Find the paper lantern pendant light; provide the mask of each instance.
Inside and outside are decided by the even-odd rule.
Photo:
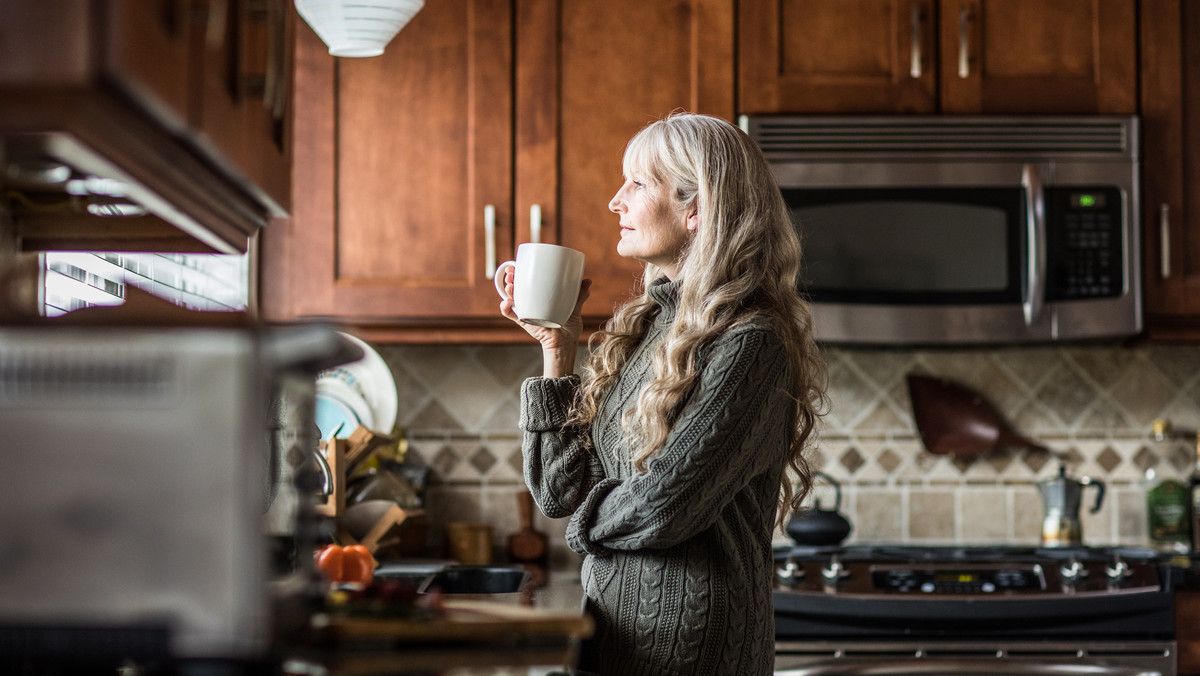
[[[389,42],[424,5],[424,0],[295,0],[295,5],[299,14],[328,46],[330,54],[341,57],[368,57],[381,55]]]

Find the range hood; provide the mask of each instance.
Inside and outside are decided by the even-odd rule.
[[[263,0],[253,3],[177,0],[146,4],[100,0],[10,0],[0,11],[0,210],[14,234],[18,251],[71,250],[246,253],[259,230],[287,214],[290,198],[290,106],[293,11],[288,0]]]
[[[117,164],[108,149],[98,149],[63,131],[0,135],[0,184],[21,250],[132,250],[219,253],[245,253],[248,239],[272,217],[269,210],[227,185],[211,181],[204,192],[193,187],[196,177],[207,174],[200,166],[184,168],[195,161],[155,160],[175,165],[158,173],[144,167],[140,176]]]

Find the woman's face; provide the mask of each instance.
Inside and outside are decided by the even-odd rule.
[[[657,266],[673,281],[677,276],[680,253],[698,224],[698,218],[694,211],[676,207],[671,200],[668,187],[656,183],[648,177],[635,174],[628,177],[609,204],[609,209],[620,216],[621,230],[617,250],[622,257],[637,259]]]

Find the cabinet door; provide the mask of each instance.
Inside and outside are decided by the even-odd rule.
[[[744,113],[869,112],[934,112],[936,108],[936,18],[933,0],[741,0],[740,5],[739,111]]]
[[[163,123],[176,129],[184,129],[187,122],[192,81],[190,74],[189,8],[187,0],[114,0],[107,4],[104,65],[105,72],[145,107],[155,113]]]
[[[493,287],[485,226],[485,206],[495,209],[495,257],[502,261],[512,256],[512,8],[509,0],[441,0],[427,3],[376,58],[334,58],[307,25],[298,28],[297,44],[293,219],[274,232],[268,229],[264,277],[264,310],[270,316],[334,316],[360,324],[421,323],[450,325],[469,318],[498,319],[498,298]],[[281,247],[287,264],[279,267]]]
[[[941,0],[941,109],[948,113],[1134,113],[1137,109],[1137,28],[1136,3],[1131,0]]]
[[[225,162],[229,171],[245,179],[245,184],[267,203],[273,205],[276,216],[284,216],[290,208],[290,134],[289,121],[290,58],[295,20],[287,0],[203,0],[205,21],[194,24],[192,34],[196,79],[191,115],[199,143],[210,148],[218,161]]]
[[[1141,10],[1142,50],[1143,222],[1146,236],[1145,301],[1147,327],[1152,338],[1200,340],[1200,224],[1196,218],[1200,205],[1200,144],[1195,141],[1200,132],[1200,4],[1187,0],[1142,0]]]
[[[528,216],[532,205],[539,205],[543,223],[541,238],[580,250],[586,254],[585,275],[593,280],[591,298],[585,306],[585,317],[593,324],[611,315],[614,306],[630,297],[644,265],[616,255],[619,217],[608,210],[608,204],[622,183],[622,158],[626,141],[648,123],[679,109],[710,114],[733,121],[733,0],[608,1],[600,4],[591,0],[518,0],[517,46],[517,169],[516,200],[519,242],[531,239]]]

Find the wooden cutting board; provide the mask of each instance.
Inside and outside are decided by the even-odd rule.
[[[579,613],[566,613],[486,601],[448,600],[444,602],[444,611],[440,617],[427,619],[413,619],[351,614],[321,614],[313,617],[312,627],[320,637],[335,641],[460,642],[518,641],[528,638],[542,640],[554,638],[579,639],[590,637],[594,629],[592,618]]]

